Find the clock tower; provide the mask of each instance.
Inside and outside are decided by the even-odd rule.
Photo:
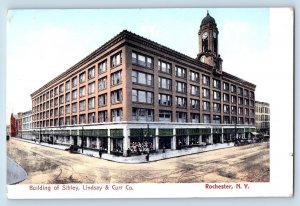
[[[208,10],[207,13],[206,17],[202,20],[198,34],[199,40],[199,52],[197,56],[197,59],[201,61],[203,63],[209,64],[209,65],[213,66],[214,72],[221,74],[222,72],[222,60],[218,52],[218,34],[219,34],[218,30],[217,25],[214,18],[210,16]]]

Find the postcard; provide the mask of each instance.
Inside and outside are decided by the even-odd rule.
[[[293,80],[294,12],[292,8],[175,8],[169,9],[73,9],[9,10],[7,17],[7,111],[6,117],[7,161],[7,197],[11,199],[96,198],[247,197],[291,197],[293,193]]]

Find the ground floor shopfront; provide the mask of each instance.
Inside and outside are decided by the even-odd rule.
[[[166,153],[171,150],[181,150],[186,148],[201,147],[205,147],[212,145],[233,142],[252,138],[250,133],[255,131],[255,127],[248,125],[216,125],[194,124],[188,124],[184,123],[180,124],[158,123],[121,123],[117,124],[85,125],[79,126],[54,128],[56,127],[40,128],[22,131],[22,138],[25,139],[53,144],[68,145],[77,145],[80,150],[100,150],[104,153],[127,157],[130,156],[159,152]]]

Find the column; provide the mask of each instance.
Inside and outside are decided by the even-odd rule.
[[[159,150],[159,138],[158,134],[159,136],[159,131],[157,127],[155,130],[155,136],[153,141],[155,142],[153,144],[156,152],[157,151]]]
[[[110,129],[108,129],[108,144],[107,153],[110,154],[111,146],[111,142],[110,133]]]
[[[87,148],[90,148],[90,137],[86,137],[87,143]]]
[[[186,140],[186,145],[190,145],[190,136],[188,134]]]
[[[123,142],[123,156],[128,156],[127,151],[128,148],[130,148],[130,141],[129,134],[130,136],[129,131],[130,130],[126,128],[126,126],[123,130],[123,137],[124,135]]]
[[[171,148],[172,150],[176,150],[176,130],[177,129],[173,128],[173,135],[172,139]]]
[[[74,137],[70,135],[70,145],[73,145],[74,143]]]
[[[100,144],[99,138],[101,137],[96,137],[96,148],[99,149],[100,149],[99,142]]]
[[[212,144],[213,144],[213,129],[211,127],[211,133],[209,135],[209,143]]]
[[[203,143],[202,142],[202,135],[199,135],[198,140],[199,144]]]

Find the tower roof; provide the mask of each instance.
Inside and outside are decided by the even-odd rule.
[[[201,23],[201,26],[205,24],[211,23],[212,24],[216,24],[215,21],[215,19],[209,15],[209,14],[208,10],[207,13],[206,17],[204,17]]]

